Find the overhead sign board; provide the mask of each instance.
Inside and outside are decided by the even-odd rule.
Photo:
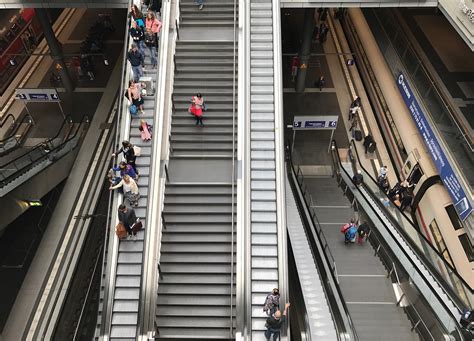
[[[331,130],[336,129],[337,126],[338,116],[334,115],[328,116],[295,116],[293,120],[293,130],[315,130],[326,129]]]
[[[36,89],[22,88],[20,89],[16,89],[15,98],[18,100],[25,102],[60,102],[60,99],[56,89],[52,88],[46,89]]]
[[[469,216],[473,209],[472,205],[463,188],[439,142],[426,117],[414,95],[407,81],[401,72],[397,79],[397,84],[402,97],[412,116],[423,140],[433,160],[443,182],[454,203],[457,213],[463,221]]]

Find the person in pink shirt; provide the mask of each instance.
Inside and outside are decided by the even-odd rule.
[[[199,124],[202,128],[204,125],[202,119],[203,113],[203,109],[206,110],[204,102],[204,99],[200,93],[198,93],[194,96],[193,96],[191,101],[192,103],[189,109],[189,111],[196,119],[196,125],[199,126]]]
[[[162,24],[155,16],[155,15],[152,11],[148,11],[145,22],[145,45],[149,48],[151,56],[151,62],[154,68],[156,67],[157,63],[158,34],[161,30]]]

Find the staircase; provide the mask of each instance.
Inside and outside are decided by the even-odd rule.
[[[172,117],[170,141],[169,180],[165,188],[160,264],[161,274],[159,282],[156,313],[157,339],[162,340],[218,339],[227,340],[234,338],[235,320],[235,265],[232,228],[235,223],[235,187],[233,183],[232,170],[237,130],[233,110],[237,103],[233,95],[234,77],[234,38],[213,40],[211,27],[219,26],[224,29],[233,29],[233,0],[207,0],[203,10],[199,11],[192,0],[180,1],[182,19],[180,25],[180,37],[189,36],[190,32],[196,35],[196,39],[179,39],[176,43],[173,99],[174,107]],[[208,109],[204,114],[204,127],[196,127],[194,118],[188,111],[192,96],[198,92],[202,94]]]
[[[274,91],[273,26],[272,0],[250,0],[250,105],[251,143],[250,147],[251,157],[251,250],[252,312],[252,340],[265,340],[264,335],[266,315],[262,310],[266,295],[271,292],[273,288],[279,287],[278,248],[278,237],[276,195],[275,121]]]

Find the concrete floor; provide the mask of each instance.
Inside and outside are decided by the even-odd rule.
[[[355,215],[351,206],[332,176],[321,176],[325,170],[331,171],[331,159],[327,152],[330,135],[330,131],[320,130],[310,131],[297,131],[293,156],[293,162],[303,168],[304,180],[312,199],[311,203],[321,224],[331,252],[335,259],[340,286],[360,340],[418,340],[417,334],[410,332],[411,325],[401,308],[396,307],[396,298],[391,281],[386,276],[386,271],[379,259],[374,256],[374,251],[369,243],[361,246],[352,244],[346,245],[339,229]],[[291,125],[294,115],[339,115],[338,125],[334,135],[339,148],[347,148],[349,144],[347,129],[347,113],[344,109],[350,100],[340,69],[328,69],[329,62],[327,57],[318,57],[320,67],[310,63],[308,72],[307,87],[304,93],[298,94],[292,90],[295,84],[291,83],[289,58],[283,70],[283,75],[285,92],[283,96],[285,123]],[[303,19],[302,11],[294,10],[284,10],[283,21],[292,26],[282,27],[283,43],[283,53],[298,51],[298,35],[301,35]],[[312,84],[322,71],[326,78],[326,87],[322,93]],[[313,51],[325,51],[332,45],[330,33],[323,47],[318,43],[313,43]],[[291,140],[293,129],[287,129],[285,136],[286,140]],[[340,67],[338,63],[331,64]]]

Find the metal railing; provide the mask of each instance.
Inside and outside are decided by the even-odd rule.
[[[234,245],[235,241],[234,235],[235,231],[235,186],[237,180],[236,175],[236,159],[237,155],[236,150],[236,116],[237,114],[235,102],[237,98],[236,89],[236,84],[237,70],[236,66],[237,62],[237,40],[238,42],[237,29],[238,22],[237,13],[237,8],[239,0],[233,0],[233,49],[232,92],[232,173],[231,177],[232,181],[231,190],[231,249],[230,256],[231,260],[230,289],[230,316],[229,337],[234,338],[234,307],[234,253],[235,249]]]
[[[12,119],[12,122],[10,126],[7,130],[4,138],[0,142],[0,155],[3,155],[20,146],[21,142],[25,136],[28,132],[33,122],[29,114],[24,115],[20,120],[16,120],[12,114],[8,114],[4,118],[0,124],[0,129],[6,124],[9,119]],[[22,126],[26,125],[26,128],[22,131],[21,135],[17,135]]]
[[[353,179],[343,166],[339,156],[336,142],[333,141],[331,157],[333,161],[334,173],[340,185],[345,184],[345,194],[350,184],[355,190],[360,193],[370,206],[375,204],[379,210],[386,215],[382,217],[375,209],[373,213],[383,222],[388,219],[399,234],[398,236],[388,227],[384,223],[375,227],[379,230],[383,229],[390,235],[397,246],[397,250],[402,252],[413,268],[431,291],[431,296],[444,310],[444,314],[443,318],[447,318],[451,322],[447,323],[455,330],[451,332],[459,333],[457,321],[448,305],[449,303],[453,303],[459,313],[472,306],[473,291],[456,272],[418,231],[414,227],[409,233],[403,229],[391,215],[386,208],[384,202],[381,201],[379,195],[385,195],[378,187],[375,181],[367,171],[360,165],[359,166],[362,171],[364,179],[363,185],[370,197],[368,199],[364,192],[350,180],[350,183],[346,183],[342,177],[343,172],[348,179]],[[429,279],[421,273],[420,265],[417,264],[415,259],[409,255],[401,243],[403,240],[418,257],[418,259],[421,263],[436,282],[436,284],[430,283]],[[448,271],[457,279],[457,283],[452,283],[443,275],[443,271]],[[439,285],[445,295],[449,298],[450,302],[446,302],[433,285]],[[373,193],[374,188],[381,192]],[[356,200],[354,196],[353,203],[355,204]],[[417,236],[417,240],[412,236]],[[461,284],[461,288],[456,286]],[[425,253],[428,249],[429,254]],[[423,293],[425,296],[429,293]],[[448,320],[444,320],[444,324]],[[355,162],[351,164],[354,166]],[[401,235],[402,240],[399,239]]]
[[[66,123],[71,124],[71,121],[66,119],[63,123],[56,136],[38,145],[27,153],[16,158],[1,166],[0,170],[1,182],[0,188],[5,186],[16,178],[23,174],[34,167],[45,161],[55,161],[63,156],[68,152],[76,147],[81,137],[78,133],[83,131],[84,126],[89,123],[88,117],[84,116],[79,124],[78,123],[73,134],[71,135],[72,130],[69,130],[65,140],[59,136]]]
[[[353,160],[358,169],[362,169],[365,187],[377,198],[379,203],[385,207],[384,212],[388,213],[391,220],[395,222],[395,225],[413,249],[423,256],[430,266],[430,268],[438,274],[437,279],[441,281],[445,290],[451,291],[452,298],[457,305],[460,311],[474,304],[473,291],[468,284],[446,260],[442,255],[431,243],[415,226],[412,221],[387,195],[378,185],[376,180],[372,176],[364,167],[360,161],[360,157],[352,139],[350,149]],[[355,153],[351,152],[355,149]]]
[[[331,311],[339,340],[359,340],[356,330],[341,290],[339,284],[336,263],[330,249],[322,228],[312,204],[312,197],[308,190],[300,167],[293,164],[289,146],[287,146],[288,155],[287,162],[288,177],[296,192],[295,199],[302,218],[308,240],[312,248],[313,259],[320,273],[322,281],[321,282],[325,291]],[[321,248],[324,259],[320,257],[321,253],[317,253],[317,243]],[[328,266],[330,271],[326,271],[324,264]],[[292,195],[288,192],[287,195]]]
[[[416,307],[409,297],[403,290],[402,281],[401,283],[396,264],[397,260],[393,258],[380,241],[376,234],[371,229],[365,239],[372,245],[375,250],[375,256],[378,256],[383,263],[388,272],[387,274],[387,278],[391,278],[392,282],[398,285],[398,287],[402,292],[396,303],[396,307],[402,307],[413,325],[411,331],[416,330],[419,335],[423,336],[423,340],[430,340],[435,341],[436,339],[430,330],[426,321]],[[360,207],[356,210],[360,212]],[[357,221],[360,222],[360,217]],[[357,202],[355,202],[356,206]]]

